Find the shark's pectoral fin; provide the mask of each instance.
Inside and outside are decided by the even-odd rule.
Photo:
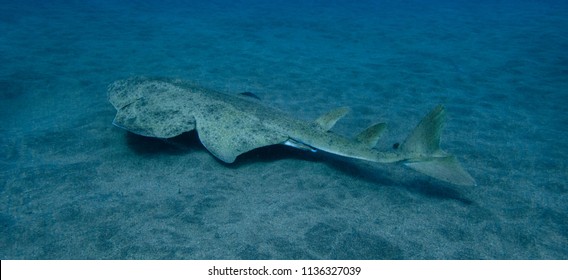
[[[326,131],[330,130],[335,124],[338,120],[345,116],[349,111],[350,109],[347,107],[341,107],[333,110],[319,117],[316,121],[317,124]]]
[[[233,111],[225,108],[209,109],[209,114],[196,116],[196,126],[198,135],[201,142],[209,152],[224,162],[229,163],[234,162],[237,156],[256,148],[282,143],[286,141],[288,137],[280,133],[271,130],[265,127],[260,120],[251,115],[244,114],[238,111]]]
[[[386,124],[384,123],[378,123],[369,127],[360,133],[356,138],[357,141],[362,143],[366,145],[370,148],[373,148],[377,143],[382,134],[386,128]]]

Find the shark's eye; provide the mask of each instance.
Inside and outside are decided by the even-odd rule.
[[[394,150],[398,149],[399,145],[400,147],[400,143],[394,143],[393,145],[393,149],[396,149]]]

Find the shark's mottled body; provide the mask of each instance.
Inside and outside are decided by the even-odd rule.
[[[473,178],[462,169],[455,157],[444,152],[439,148],[440,132],[444,121],[445,113],[443,107],[439,106],[426,116],[411,135],[396,150],[383,152],[373,149],[386,125],[377,123],[361,133],[354,139],[349,139],[329,131],[338,120],[348,112],[348,108],[338,108],[311,122],[295,119],[287,114],[272,108],[261,105],[258,101],[224,94],[197,86],[180,80],[137,78],[115,81],[109,87],[109,100],[118,111],[113,123],[117,126],[140,135],[161,138],[169,138],[196,129],[201,142],[212,154],[224,162],[231,163],[241,154],[259,147],[277,144],[283,144],[306,150],[320,150],[343,156],[384,163],[401,162],[416,170],[441,180],[460,185],[475,185]]]

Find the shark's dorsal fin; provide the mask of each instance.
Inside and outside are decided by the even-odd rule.
[[[356,136],[356,140],[366,145],[370,148],[373,148],[377,143],[381,135],[384,131],[386,128],[386,123],[378,123],[369,127]]]
[[[350,109],[347,107],[341,107],[333,110],[319,117],[316,121],[317,124],[326,131],[330,130],[335,124],[338,120],[345,116],[349,111]]]

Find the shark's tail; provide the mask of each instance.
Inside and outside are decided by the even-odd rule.
[[[439,105],[426,115],[414,130],[398,148],[400,152],[406,159],[403,164],[417,171],[440,180],[459,185],[476,185],[475,181],[461,166],[456,157],[443,151],[440,147],[440,141],[441,131],[445,121],[445,111],[443,105]]]

